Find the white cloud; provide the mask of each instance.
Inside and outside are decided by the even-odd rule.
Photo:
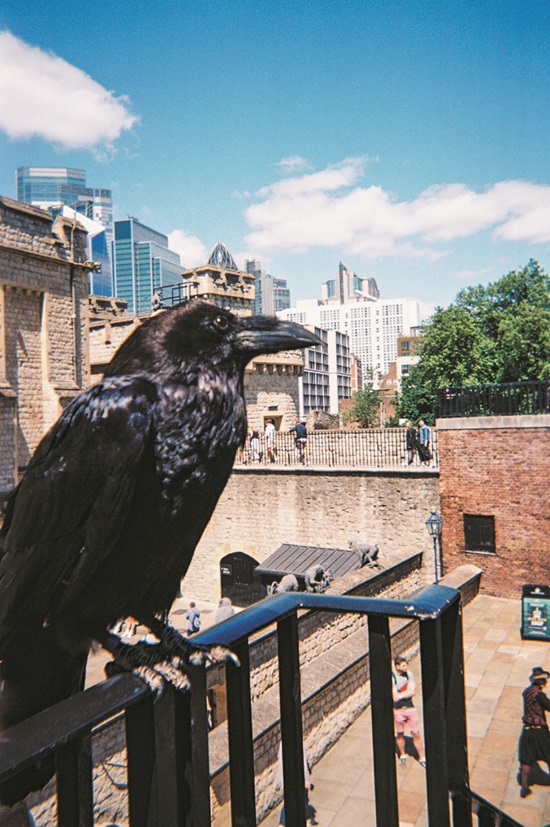
[[[309,162],[301,156],[297,155],[289,156],[282,159],[277,164],[277,166],[281,167],[285,173],[290,174],[302,171],[310,170],[312,168]]]
[[[85,73],[54,54],[30,45],[4,30],[0,35],[0,129],[13,139],[20,140],[37,136],[68,149],[109,149],[124,130],[130,130],[139,119],[130,112],[127,97],[116,97]]]
[[[364,174],[367,157],[347,159],[326,169],[279,181],[261,189],[257,194],[258,202],[247,209],[246,217],[252,230],[246,238],[247,244],[258,251],[277,250],[304,252],[313,248],[338,246],[345,252],[360,254],[366,257],[411,256],[434,260],[447,253],[446,245],[455,239],[472,236],[485,230],[492,230],[497,238],[535,243],[550,242],[550,186],[520,181],[507,181],[496,183],[483,192],[476,192],[461,183],[432,186],[410,201],[400,201],[380,187],[358,185]]]
[[[179,254],[183,267],[187,269],[205,264],[209,256],[209,252],[200,239],[184,230],[177,229],[168,234],[169,245],[169,249]]]

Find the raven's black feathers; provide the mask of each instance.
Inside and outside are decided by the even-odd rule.
[[[124,616],[151,617],[170,608],[201,535],[230,474],[236,450],[245,441],[246,423],[243,383],[244,368],[254,355],[317,344],[317,337],[297,325],[265,317],[239,318],[208,303],[193,301],[150,318],[135,330],[113,357],[101,382],[77,396],[40,443],[17,490],[10,497],[0,538],[0,654],[5,685],[0,699],[0,727],[5,728],[79,689],[86,657],[92,638],[101,640],[116,621]]]

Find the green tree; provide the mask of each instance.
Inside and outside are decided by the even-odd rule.
[[[437,412],[437,390],[447,386],[462,386],[550,378],[550,279],[535,261],[531,260],[526,267],[518,272],[514,271],[486,286],[471,287],[461,291],[448,309],[437,308],[432,318],[422,328],[420,342],[420,360],[403,380],[399,411],[400,415],[415,420],[422,417],[433,423]]]
[[[362,390],[357,391],[353,394],[350,405],[345,408],[342,413],[342,419],[344,423],[357,422],[361,427],[366,428],[370,427],[378,423],[381,401],[380,392],[373,389],[372,384],[367,383],[366,387]]]

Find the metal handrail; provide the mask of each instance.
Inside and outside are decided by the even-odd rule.
[[[439,418],[445,418],[479,416],[550,414],[550,381],[544,380],[508,383],[488,384],[469,386],[446,387],[438,391]]]
[[[306,465],[312,467],[364,468],[397,469],[407,465],[408,459],[405,428],[376,428],[368,429],[346,430],[342,429],[309,431],[306,449]],[[249,442],[245,445],[242,454],[237,457],[236,467],[248,466],[253,467],[267,466],[272,469],[289,466],[300,467],[300,458],[296,449],[294,435],[289,432],[278,431],[275,436],[276,463],[271,463],[268,458],[264,434],[259,435],[259,454],[256,458]],[[432,456],[429,466],[437,467],[439,458],[437,429],[431,428],[430,449]],[[420,461],[415,453],[410,468],[420,467]]]
[[[240,668],[230,662],[226,665],[228,739],[232,824],[256,827],[254,746],[250,678],[249,642],[260,630],[276,625],[278,642],[279,682],[285,804],[287,827],[303,827],[305,820],[302,714],[300,679],[298,615],[305,611],[364,614],[368,619],[368,629],[377,827],[398,827],[399,822],[393,715],[390,617],[418,621],[422,680],[422,696],[427,765],[426,774],[429,827],[471,827],[473,798],[468,778],[461,608],[460,592],[442,585],[426,587],[406,600],[300,593],[282,593],[251,606],[223,623],[194,636],[195,643],[207,645],[217,643],[230,647],[240,659]],[[181,693],[167,688],[156,701],[146,685],[131,675],[120,675],[93,687],[4,732],[0,754],[0,783],[53,754],[57,762],[58,827],[90,827],[93,823],[92,765],[89,739],[94,726],[124,711],[127,750],[129,824],[133,827],[177,825],[211,827],[209,744],[206,698],[206,667],[190,666],[191,692]]]

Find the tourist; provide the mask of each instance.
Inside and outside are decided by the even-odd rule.
[[[524,713],[522,717],[523,727],[520,737],[518,748],[520,768],[520,780],[521,784],[520,795],[523,799],[531,793],[529,776],[531,767],[535,762],[542,761],[546,762],[550,770],[550,734],[546,718],[546,711],[550,710],[550,700],[544,692],[550,673],[540,667],[534,667],[531,673],[529,686],[522,692]]]
[[[196,602],[190,601],[189,608],[186,614],[187,626],[186,632],[188,636],[200,631],[201,625],[201,621],[200,610],[196,606]]]
[[[418,446],[416,431],[410,420],[406,422],[406,439],[407,461],[407,465],[411,465],[414,460],[414,456]]]
[[[423,743],[420,735],[418,714],[413,702],[413,697],[416,691],[416,686],[413,673],[408,668],[408,661],[402,657],[395,657],[394,662],[395,669],[393,673],[393,698],[395,733],[399,756],[400,765],[405,767],[407,760],[405,745],[405,730],[407,726],[418,754],[419,762],[424,768],[426,764]]]
[[[299,419],[297,419],[295,425],[290,428],[290,432],[295,432],[296,458],[302,464],[306,464],[306,455],[307,431],[306,424]]]
[[[432,459],[432,454],[429,447],[430,443],[430,428],[425,423],[424,419],[419,419],[418,423],[417,444],[418,455],[421,463],[428,465]]]
[[[273,463],[276,461],[275,436],[276,431],[274,421],[275,420],[269,419],[266,422],[264,435],[265,437],[265,444],[267,457],[267,461]]]

